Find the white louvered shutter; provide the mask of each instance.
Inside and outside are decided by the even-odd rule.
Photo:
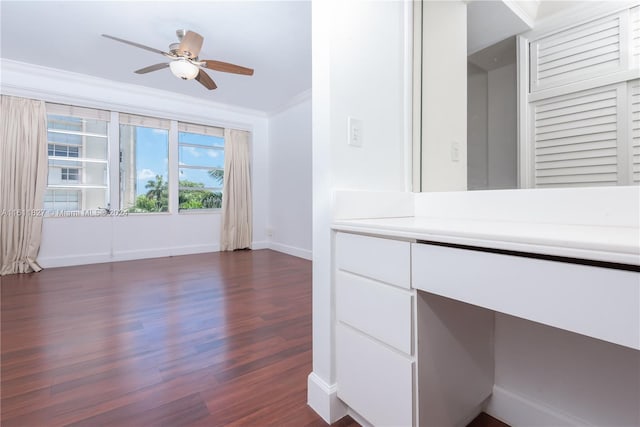
[[[621,90],[626,90],[626,84],[599,88],[547,99],[534,103],[532,111],[533,115],[532,139],[534,143],[534,186],[538,187],[618,185],[618,117]]]
[[[626,32],[622,29],[626,22],[626,15],[621,13],[596,20],[555,33],[531,43],[531,88],[532,92],[578,81],[625,69],[627,58],[622,52],[626,52]]]
[[[631,177],[633,184],[640,184],[640,80],[635,80],[628,83],[629,85],[628,99],[629,103],[630,129],[630,135],[629,139],[631,144],[630,157],[632,176]]]
[[[640,67],[640,6],[630,9],[629,20],[630,47],[631,57],[631,62],[633,67]]]

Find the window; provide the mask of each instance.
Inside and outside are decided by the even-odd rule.
[[[173,120],[119,113],[99,110],[47,103],[48,146],[48,179],[44,207],[50,215],[81,216],[91,215],[90,211],[134,213],[165,213],[170,211],[169,198],[174,197],[172,204],[180,211],[218,209],[222,206],[225,153],[224,128],[177,122]],[[61,211],[70,211],[74,214],[66,215]],[[117,132],[108,133],[118,128]]]
[[[44,206],[45,210],[66,211],[92,210],[108,206],[108,128],[109,112],[47,103],[48,153],[48,178]]]
[[[179,167],[179,210],[208,209],[221,208],[222,194],[224,159],[224,132],[223,128],[208,127],[183,123],[179,123],[178,127]]]
[[[79,157],[79,147],[70,145],[65,145],[52,143],[48,143],[48,156],[67,157]]]
[[[79,179],[79,169],[77,168],[61,168],[61,179],[64,181],[72,181],[77,182]]]
[[[169,208],[168,200],[169,188],[168,158],[169,146],[169,120],[130,115],[126,114],[120,114],[120,181],[121,189],[120,208],[128,212],[135,213],[168,212]]]
[[[46,192],[45,197],[45,209],[54,210],[57,212],[68,211],[78,211],[81,204],[81,190],[68,190],[54,189]]]

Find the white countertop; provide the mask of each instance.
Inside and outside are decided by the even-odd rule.
[[[420,240],[548,255],[633,265],[640,265],[640,230],[635,227],[575,225],[478,220],[449,219],[421,217],[389,218],[338,220],[333,222],[333,230],[346,231],[392,237]]]

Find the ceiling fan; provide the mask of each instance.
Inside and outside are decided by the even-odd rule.
[[[165,52],[160,50],[127,40],[104,34],[101,36],[114,40],[156,53],[163,55],[171,60],[169,63],[160,63],[148,66],[135,71],[138,74],[144,74],[163,69],[168,67],[174,75],[184,80],[189,80],[194,79],[210,90],[216,89],[217,85],[204,70],[204,68],[219,71],[244,75],[253,75],[254,69],[243,67],[229,63],[212,60],[200,60],[198,56],[202,47],[203,37],[199,34],[195,32],[180,29],[176,31],[179,43],[173,43],[169,45],[169,52]]]

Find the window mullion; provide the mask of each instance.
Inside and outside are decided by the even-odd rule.
[[[120,152],[119,129],[119,113],[111,110],[108,132],[108,157],[109,161],[107,166],[109,183],[109,189],[110,193],[109,198],[109,204],[112,209],[118,209],[120,205]]]
[[[178,122],[174,120],[170,120],[169,137],[169,151],[168,155],[169,169],[169,175],[168,179],[169,185],[169,212],[176,213],[179,211],[179,166],[178,151],[179,153],[178,144]]]

